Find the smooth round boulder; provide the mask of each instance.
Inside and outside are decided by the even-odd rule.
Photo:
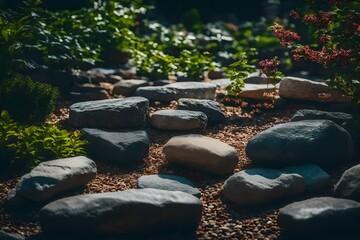
[[[200,135],[192,134],[188,135],[177,136],[172,138],[163,146],[163,152],[168,162],[194,168],[206,172],[219,175],[228,174],[233,172],[238,163],[239,155],[236,149],[216,139]]]
[[[59,159],[40,163],[40,164],[29,173],[21,177],[17,186],[15,195],[18,195],[24,198],[39,202],[44,202],[63,192],[83,186],[95,178],[97,173],[97,168],[95,162],[88,158],[81,156],[71,158]]]
[[[163,130],[204,130],[206,127],[208,121],[207,117],[204,113],[196,111],[178,110],[159,110],[152,115],[150,119],[151,125],[156,128]]]
[[[284,168],[282,170],[283,172],[288,173],[294,173],[298,174],[304,178],[306,192],[316,193],[317,192],[323,192],[329,190],[331,182],[330,181],[330,176],[322,169],[318,166],[313,164],[308,164],[304,165],[301,165]]]
[[[357,165],[352,167],[344,172],[335,187],[334,192],[334,196],[340,198],[344,198],[353,200],[358,201],[360,202],[360,164]]]
[[[142,176],[137,180],[137,184],[138,188],[142,189],[147,188],[151,188],[170,191],[179,191],[184,192],[190,194],[199,198],[201,197],[201,194],[198,188],[189,180],[183,177],[172,175],[166,175],[160,174],[158,175],[152,175]]]
[[[278,223],[281,229],[286,232],[290,232],[295,234],[312,233],[318,233],[322,234],[331,232],[334,233],[341,233],[345,234],[349,231],[358,229],[358,224],[360,221],[360,203],[352,200],[338,198],[324,197],[314,198],[290,204],[280,209],[278,216]]]
[[[83,131],[86,139],[89,143],[87,147],[89,155],[94,157],[96,159],[104,161],[109,161],[121,166],[127,165],[139,162],[143,160],[149,153],[150,141],[146,132],[142,130],[114,132],[105,131],[97,129],[85,128],[81,130]]]
[[[115,99],[92,101],[76,103],[70,106],[69,123],[75,127],[83,127],[106,128],[110,129],[119,128],[135,128],[144,127],[145,125],[148,114],[149,101],[147,99],[140,97],[128,97],[130,98],[119,99]]]
[[[200,99],[193,99],[183,98],[178,100],[178,104],[177,108],[181,110],[199,111],[205,113],[208,119],[209,124],[210,123],[215,123],[224,122],[225,120],[225,116],[223,112],[220,107],[220,104],[217,102],[212,100]]]
[[[237,204],[249,206],[256,205],[268,204],[281,199],[302,194],[305,189],[304,179],[299,174],[288,174],[278,170],[273,169],[255,168],[241,171],[233,175],[225,181],[223,188],[224,197],[228,200]]]
[[[264,131],[259,133],[250,139],[246,147],[246,154],[253,162],[264,166],[277,167],[281,167],[311,163],[316,164],[322,167],[327,168],[333,167],[337,165],[349,162],[353,157],[354,149],[351,137],[348,132],[338,125],[331,121],[327,120],[307,120],[305,121],[293,122],[276,125]]]
[[[94,234],[118,234],[137,233],[161,231],[186,230],[192,231],[196,229],[200,221],[202,213],[202,203],[200,199],[189,194],[177,191],[169,191],[154,189],[133,189],[119,192],[89,194],[76,196],[65,198],[52,202],[41,209],[40,214],[40,222],[43,230],[46,232],[78,233],[91,235]]]
[[[294,77],[284,77],[280,82],[279,89],[279,93],[280,97],[291,100],[300,100],[321,102],[336,103],[345,103],[350,102],[350,98],[341,92],[330,88],[325,82],[318,82],[307,79]],[[324,93],[329,95],[329,97],[323,98],[319,97]]]

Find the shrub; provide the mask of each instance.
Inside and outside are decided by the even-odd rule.
[[[25,126],[18,123],[11,119],[7,111],[2,111],[0,118],[0,165],[2,169],[27,170],[39,164],[40,162],[59,158],[67,158],[86,154],[84,147],[86,143],[85,141],[80,139],[81,135],[79,131],[71,132],[61,129],[55,125]]]
[[[54,109],[59,93],[58,89],[51,86],[51,85],[34,81],[29,78],[21,78],[17,77],[6,81],[0,85],[0,109],[6,109],[16,121],[24,123],[39,123],[44,122],[46,118]]]

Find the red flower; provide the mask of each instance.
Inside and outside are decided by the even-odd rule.
[[[293,10],[290,11],[290,16],[294,19],[299,19],[300,17],[299,13],[297,11]]]
[[[314,14],[314,13],[307,14],[303,17],[302,21],[306,23],[312,24],[318,26],[326,26],[330,24],[332,20],[332,15],[331,13],[327,13],[323,11],[319,11],[318,14]]]
[[[261,68],[262,68],[265,73],[268,72],[270,72],[277,68],[280,64],[280,62],[277,57],[272,58],[274,59],[265,59],[260,61],[259,64]]]
[[[298,41],[300,40],[300,36],[296,33],[289,30],[286,30],[285,27],[279,24],[275,23],[275,25],[271,27],[274,32],[276,37],[280,39],[280,44],[284,46],[288,46],[293,44],[295,42],[293,41]]]

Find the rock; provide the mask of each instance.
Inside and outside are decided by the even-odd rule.
[[[119,165],[125,165],[141,161],[148,156],[149,152],[149,148],[150,142],[148,136],[146,132],[141,130],[135,131],[110,132],[97,129],[84,128],[83,131],[88,142],[89,142],[88,149],[88,153],[96,159],[110,161]]]
[[[354,150],[352,141],[348,132],[338,125],[331,121],[327,120],[307,120],[305,121],[293,122],[275,125],[275,126],[259,133],[249,140],[245,150],[248,157],[258,164],[273,167],[280,167],[313,163],[325,168],[333,167],[339,164],[346,163],[352,159]]]
[[[169,89],[164,86],[148,86],[146,87],[141,87],[136,90],[135,93],[136,96],[140,96],[146,98],[150,101],[170,102],[178,97],[176,97],[177,92],[173,89]]]
[[[154,189],[134,189],[119,192],[103,193],[82,195],[61,199],[51,203],[42,208],[40,212],[40,221],[42,228],[45,232],[69,232],[91,234],[98,233],[113,234],[134,233],[162,231],[184,230],[195,230],[199,223],[202,213],[202,204],[200,200],[192,195],[176,191],[169,191]]]
[[[239,159],[239,155],[236,149],[216,139],[200,135],[192,134],[188,135],[178,136],[172,138],[163,146],[163,151],[168,162],[195,168],[196,169],[214,174],[221,175],[232,173],[237,165]]]
[[[83,84],[74,84],[73,88],[72,86],[72,91],[75,92],[82,93],[86,93],[93,92],[97,93],[103,90],[105,90],[106,92],[107,89],[98,85],[93,84],[89,83],[85,83]]]
[[[354,123],[354,119],[352,115],[348,113],[338,112],[331,112],[315,110],[307,109],[302,109],[297,111],[294,115],[291,120],[293,122],[297,121],[310,120],[330,120],[341,126],[350,133],[353,128]]]
[[[350,101],[349,97],[346,96],[340,92],[335,90],[332,90],[326,83],[313,81],[306,79],[302,78],[290,77],[286,77],[280,81],[279,94],[281,97],[294,100],[303,100],[320,102],[337,103],[345,103]],[[324,93],[330,94],[329,98],[322,98],[318,96]]]
[[[192,182],[187,179],[183,177],[172,175],[165,175],[159,174],[161,175],[152,175],[142,176],[138,179],[137,184],[138,188],[144,189],[145,188],[150,188],[171,191],[178,191],[187,193],[199,198],[201,197],[201,194],[199,190]]]
[[[225,116],[220,107],[220,104],[217,102],[212,100],[200,99],[191,99],[183,98],[178,100],[178,109],[182,110],[199,111],[205,113],[208,119],[209,124],[210,123],[214,123],[223,122],[225,121]]]
[[[125,96],[130,96],[135,92],[137,88],[141,87],[146,86],[148,85],[148,81],[144,80],[140,80],[132,79],[131,80],[127,80],[121,81],[113,85],[113,94],[115,94]]]
[[[22,236],[18,234],[12,233],[8,233],[2,230],[0,230],[0,240],[25,240],[25,237]]]
[[[261,75],[257,72],[252,74],[251,74],[248,76],[244,78],[244,82],[247,84],[265,84],[265,85],[267,84],[272,85],[268,82],[268,78],[264,75],[265,74]]]
[[[112,98],[106,90],[102,90],[98,92],[70,92],[69,95],[70,100],[74,102],[80,102],[93,101],[109,99]]]
[[[224,71],[219,68],[216,68],[208,72],[208,78],[213,79],[221,79],[225,77],[225,75]]]
[[[341,233],[345,234],[349,231],[358,229],[358,224],[360,221],[360,203],[351,200],[326,197],[319,198],[314,198],[290,204],[279,210],[278,223],[281,229],[287,232],[291,232],[296,234],[309,233],[318,233],[322,234],[331,232],[334,233]]]
[[[330,176],[323,170],[318,166],[313,164],[305,164],[307,165],[302,165],[284,168],[282,171],[289,174],[294,173],[298,174],[304,178],[305,186],[307,192],[315,193],[318,192],[323,192],[329,190],[330,186]]]
[[[163,86],[159,86],[141,87],[136,90],[135,95],[140,96],[147,98],[151,101],[156,101],[169,102],[173,100],[177,100],[181,98],[209,99],[214,100],[215,96],[216,85],[210,83],[194,82],[178,82]]]
[[[212,80],[211,83],[215,84],[218,88],[225,89],[232,84],[232,81],[229,79],[215,79],[217,80]]]
[[[74,158],[59,159],[40,163],[40,164],[29,173],[21,177],[17,186],[16,187],[16,194],[24,198],[39,202],[44,202],[49,200],[59,194],[85,185],[96,177],[97,170],[95,162],[85,157],[72,157]]]
[[[123,99],[116,99],[92,101],[77,103],[70,106],[70,110],[69,123],[75,127],[87,127],[110,128],[136,128],[145,126],[146,121],[148,114],[149,101],[147,99],[140,97],[130,97]]]
[[[258,205],[271,203],[277,200],[302,194],[305,189],[304,179],[299,174],[286,174],[279,170],[269,169],[255,168],[241,171],[233,175],[225,181],[223,189],[224,197],[229,200],[240,205]]]
[[[167,85],[173,83],[171,80],[157,80],[153,82],[153,86],[162,86]]]
[[[339,181],[336,185],[335,188],[334,192],[334,196],[340,198],[344,198],[354,200],[360,202],[360,163],[344,172]]]
[[[152,115],[150,119],[151,125],[156,128],[164,130],[194,130],[198,129],[203,130],[205,129],[208,121],[207,117],[204,113],[196,111],[176,110],[159,110]]]
[[[124,80],[121,76],[115,75],[110,75],[108,78],[108,82],[114,84],[115,84]]]
[[[247,83],[240,93],[239,94],[240,97],[245,98],[259,100],[265,100],[270,98],[265,95],[267,94],[275,93],[276,89],[272,84],[253,84]]]
[[[301,109],[303,110],[298,110],[293,117],[291,121],[314,120],[330,120],[334,122],[342,127],[349,132],[355,145],[356,146],[360,146],[360,126],[357,126],[356,121],[353,115],[348,113],[340,112],[331,112],[315,110],[305,109]]]

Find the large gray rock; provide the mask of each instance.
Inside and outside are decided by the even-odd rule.
[[[44,231],[55,232],[70,232],[90,234],[97,233],[134,233],[161,231],[167,231],[175,229],[192,230],[196,229],[201,218],[202,210],[202,204],[200,200],[192,195],[176,191],[167,191],[155,189],[133,189],[119,192],[105,193],[82,195],[61,199],[51,203],[42,208],[40,212],[40,222]]]
[[[279,170],[256,168],[254,169],[249,169],[241,171],[233,175],[224,183],[223,192],[225,198],[240,205],[258,205],[271,203],[280,199],[298,195],[303,193],[305,189],[304,179],[299,174],[286,174]]]
[[[352,140],[348,132],[338,125],[331,121],[327,120],[309,120],[279,124],[256,135],[250,139],[246,147],[246,155],[255,162],[262,165],[274,167],[278,167],[304,164],[309,163],[320,165],[322,167],[332,167],[339,164],[345,163],[352,159],[354,150]]]
[[[254,84],[246,83],[245,86],[239,94],[238,96],[244,98],[258,100],[264,100],[269,99],[269,97],[265,95],[273,93],[276,91],[276,87],[271,84]]]
[[[211,100],[201,99],[191,99],[183,98],[178,100],[178,109],[182,110],[199,111],[205,113],[208,119],[209,124],[210,123],[216,123],[225,121],[225,116],[220,107],[219,103],[215,101]]]
[[[286,77],[280,81],[279,92],[280,97],[288,99],[297,100],[303,100],[321,102],[336,103],[340,103],[349,102],[351,99],[340,92],[335,90],[332,90],[326,83],[313,81],[307,79],[294,77]],[[320,98],[318,94],[324,94],[322,93],[330,94],[330,98]]]
[[[350,199],[360,202],[360,164],[351,168],[344,172],[339,181],[335,186],[334,195],[336,197]]]
[[[140,97],[128,97],[130,98],[92,101],[77,103],[70,106],[70,110],[69,123],[76,127],[87,127],[110,128],[131,128],[144,127],[148,114],[149,101],[147,99]]]
[[[144,158],[148,156],[149,152],[149,148],[150,142],[148,136],[146,132],[141,130],[135,131],[110,132],[97,129],[92,129],[87,128],[83,129],[84,134],[89,143],[88,148],[88,153],[96,159],[110,161],[119,165],[125,165],[135,163],[140,161]]]
[[[282,169],[283,172],[288,173],[294,173],[298,174],[304,178],[305,186],[307,192],[315,193],[318,192],[323,192],[329,190],[330,186],[330,176],[323,170],[318,166],[313,164],[308,164],[304,165],[301,165],[289,167]]]
[[[334,232],[340,232],[344,234],[350,230],[358,229],[358,224],[360,221],[360,203],[355,201],[344,199],[340,199],[328,197],[323,197],[321,198],[314,198],[290,204],[281,209],[280,209],[278,217],[278,224],[285,232],[302,233],[328,233],[329,231]]]
[[[170,162],[194,168],[214,174],[220,175],[232,173],[237,165],[239,159],[239,155],[236,149],[216,139],[200,135],[191,134],[189,135],[177,136],[172,138],[164,145],[163,149],[166,159]]]
[[[16,191],[15,195],[19,195],[23,198],[29,199],[34,201],[43,202],[47,201],[59,194],[85,185],[96,177],[97,170],[95,162],[85,157],[72,157],[74,158],[59,159],[40,163],[40,164],[29,173],[21,177],[15,191]]]
[[[204,113],[196,111],[176,110],[159,110],[152,115],[150,119],[151,125],[156,128],[164,130],[192,130],[199,129],[204,130],[206,127],[208,121],[207,117]]]
[[[360,125],[356,123],[356,119],[352,114],[341,112],[332,112],[322,111],[316,110],[305,109],[301,110],[298,110],[293,117],[291,121],[316,120],[330,120],[334,122],[342,127],[349,132],[356,147],[360,146]]]
[[[183,177],[172,175],[165,175],[159,174],[161,175],[153,175],[141,176],[138,180],[137,182],[138,188],[144,189],[145,188],[150,188],[171,191],[178,191],[187,193],[197,197],[201,197],[201,194],[198,188],[189,180]]]
[[[214,100],[215,96],[216,85],[210,83],[196,82],[178,82],[163,86],[141,87],[137,89],[135,95],[144,97],[152,101],[156,101],[169,102],[173,100],[177,100],[181,98],[209,99]]]
[[[136,89],[140,87],[146,86],[148,85],[148,81],[144,80],[131,79],[129,80],[124,80],[117,83],[113,85],[113,94],[122,95],[128,97],[126,96],[131,96],[136,90]]]

